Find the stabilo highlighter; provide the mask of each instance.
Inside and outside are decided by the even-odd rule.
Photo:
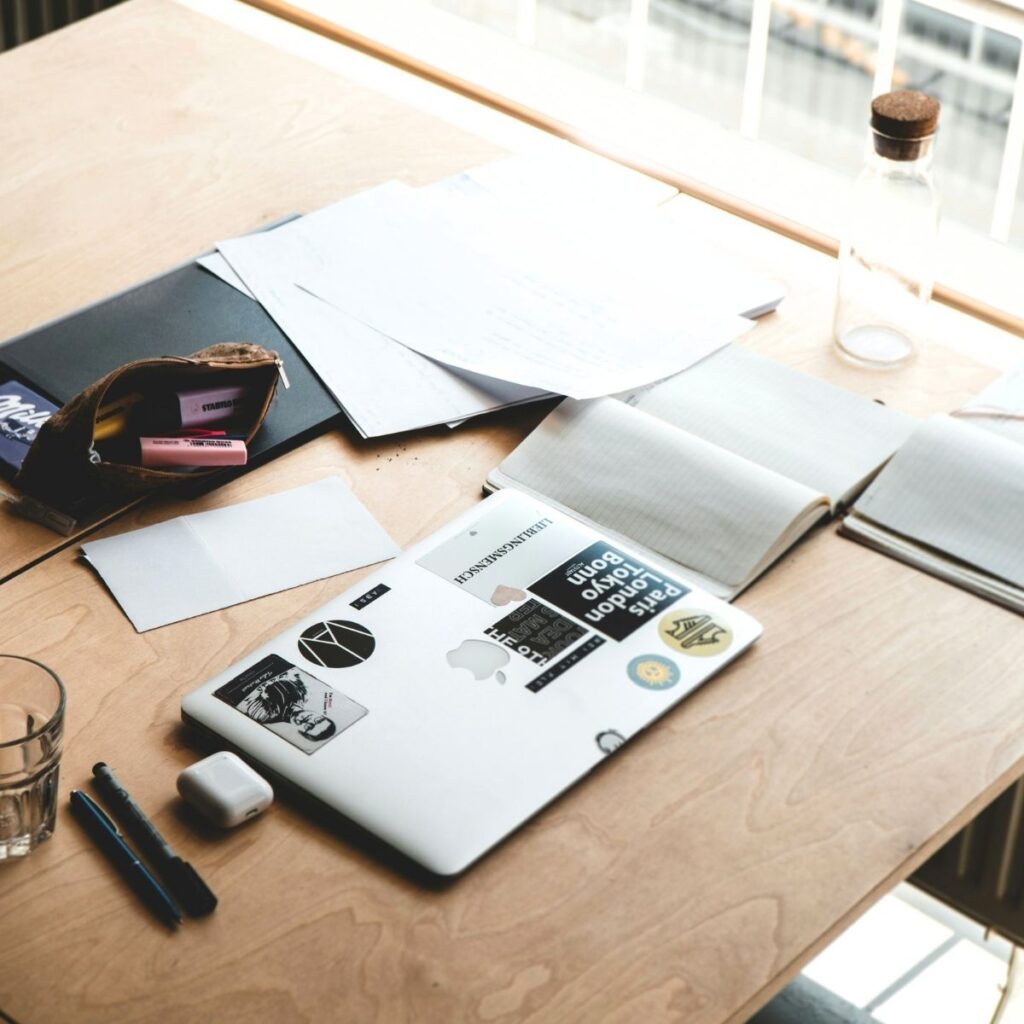
[[[200,389],[178,392],[177,396],[180,426],[184,428],[198,426],[231,418],[245,406],[250,390],[242,385],[212,389]]]
[[[247,460],[247,449],[244,441],[218,438],[168,438],[140,437],[141,465],[148,467],[208,467],[245,465]]]

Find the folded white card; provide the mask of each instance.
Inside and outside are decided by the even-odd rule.
[[[103,579],[137,631],[141,632],[388,559],[400,553],[395,543],[339,477],[329,477],[312,484],[219,509],[180,517],[138,530],[84,544],[82,553]]]

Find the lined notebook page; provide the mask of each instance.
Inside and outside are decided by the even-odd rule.
[[[1024,447],[949,416],[932,417],[917,430],[856,504],[855,511],[896,532],[921,542],[1024,588]]]
[[[856,494],[882,463],[908,438],[918,424],[916,419],[736,346],[729,345],[682,373],[644,389],[619,396],[630,405],[828,496],[832,507]]]
[[[514,484],[530,490],[734,590],[754,576],[781,536],[818,504],[824,512],[824,498],[808,488],[731,454],[613,399],[607,398],[583,402],[566,400],[500,465],[500,474]]]

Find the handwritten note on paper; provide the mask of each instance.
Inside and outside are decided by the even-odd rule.
[[[580,398],[598,396],[661,379],[692,364],[744,332],[751,324],[716,304],[702,307],[693,296],[683,304],[645,287],[628,251],[601,252],[599,260],[537,222],[524,223],[522,210],[438,190],[396,190],[393,186],[368,192],[334,207],[314,239],[320,269],[301,276],[297,284],[373,328],[432,359],[494,378]]]
[[[330,207],[266,233],[247,236],[219,243],[220,255],[302,353],[365,437],[374,437],[445,423],[457,422],[488,411],[545,397],[542,391],[466,373],[456,373],[294,285],[293,281],[323,266],[319,239],[332,237],[335,207]]]

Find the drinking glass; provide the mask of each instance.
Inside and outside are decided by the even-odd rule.
[[[0,654],[0,861],[25,856],[52,834],[55,820],[59,763],[61,757],[66,697],[64,686],[58,676],[44,665],[32,659],[16,655]]]

